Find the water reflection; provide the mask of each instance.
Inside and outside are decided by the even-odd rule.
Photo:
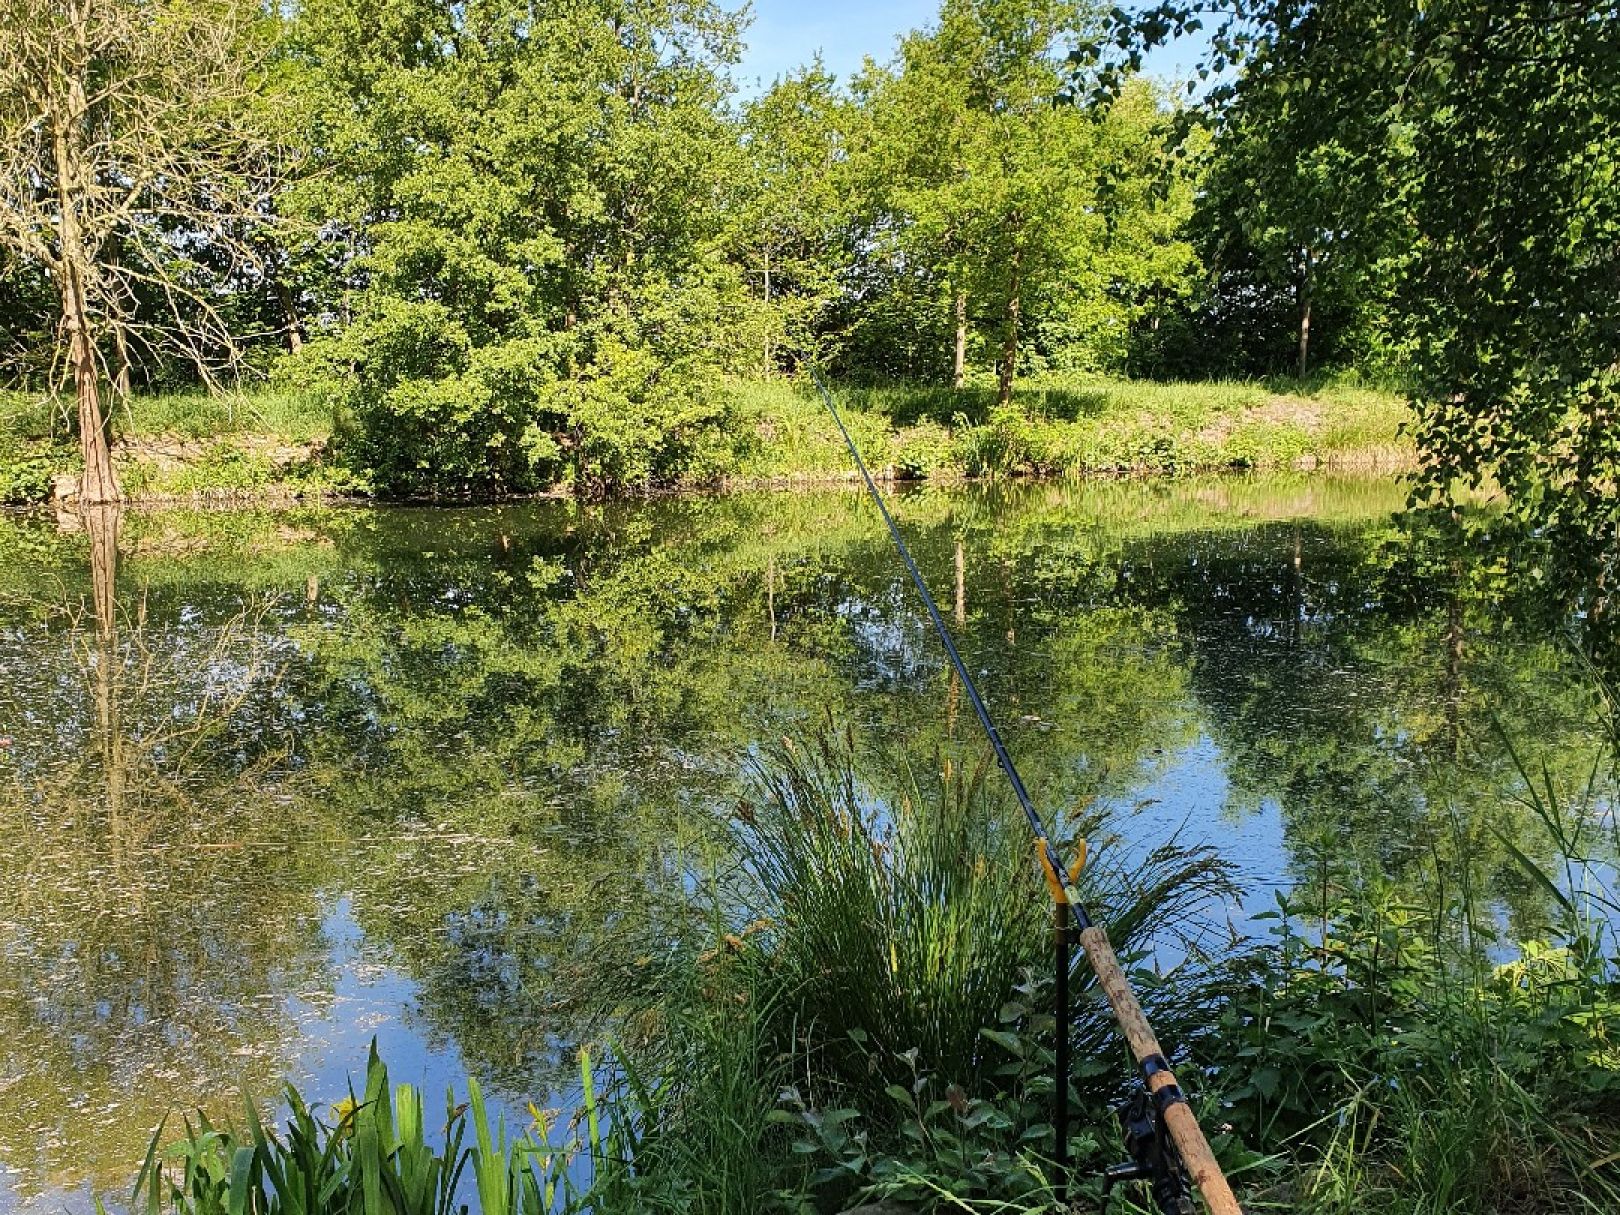
[[[117,585],[119,513],[86,512],[81,533],[62,542],[85,550],[89,594],[33,594],[26,615],[7,632],[4,720],[11,737],[0,801],[0,1027],[0,1158],[23,1175],[18,1190],[66,1186],[126,1169],[142,1155],[150,1131],[175,1103],[215,1095],[223,1077],[241,1077],[270,1092],[285,1045],[297,1035],[279,1000],[289,990],[327,987],[316,897],[324,876],[315,828],[267,775],[276,762],[262,735],[283,665],[275,638],[246,607],[203,627],[181,616],[152,618],[144,590]]]
[[[83,1207],[85,1185],[126,1185],[153,1125],[172,1107],[223,1107],[241,1083],[268,1095],[284,1073],[313,1081],[330,1098],[372,1032],[382,1035],[399,1077],[439,1083],[464,1066],[512,1094],[564,1100],[573,1044],[612,1014],[602,994],[632,990],[661,959],[659,931],[680,932],[688,872],[725,864],[712,828],[734,803],[740,754],[830,712],[879,748],[976,753],[980,743],[871,510],[851,491],[620,504],[91,517],[73,534],[35,518],[0,517],[0,803],[0,1166],[0,1210],[33,1196]],[[1524,929],[1546,911],[1494,834],[1516,831],[1516,762],[1573,781],[1599,754],[1588,684],[1560,635],[1561,610],[1489,551],[1396,532],[1400,490],[1378,480],[1285,479],[929,490],[905,494],[898,513],[1040,801],[1056,814],[1108,802],[1142,847],[1183,826],[1243,862],[1261,896],[1268,884],[1376,871],[1413,885],[1461,870]]]

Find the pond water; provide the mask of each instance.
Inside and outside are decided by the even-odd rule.
[[[742,791],[742,758],[776,736],[847,724],[871,755],[977,754],[981,744],[870,503],[844,488],[623,504],[126,514],[74,531],[45,516],[0,516],[0,1211],[90,1210],[92,1191],[124,1192],[160,1119],[194,1107],[228,1115],[245,1089],[272,1102],[284,1077],[332,1101],[375,1037],[396,1078],[442,1087],[474,1073],[507,1101],[567,1107],[593,982],[631,973],[650,942],[636,907],[647,890],[670,891]],[[1404,543],[1392,519],[1403,492],[1386,479],[1288,478],[922,489],[900,494],[896,512],[1039,803],[1053,814],[1113,810],[1111,848],[1146,848],[1173,835],[1212,843],[1242,868],[1245,898],[1209,913],[1239,929],[1328,853],[1400,882],[1463,849],[1510,931],[1533,931],[1541,897],[1480,824],[1513,825],[1519,761],[1577,773],[1598,753],[1589,685],[1536,589],[1508,584],[1492,554]]]

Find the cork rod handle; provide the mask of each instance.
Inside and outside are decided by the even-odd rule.
[[[1137,1063],[1162,1054],[1157,1040],[1102,928],[1093,925],[1080,933],[1080,941]],[[1166,1105],[1163,1116],[1182,1160],[1212,1215],[1242,1215],[1242,1211],[1190,1107],[1181,1100]],[[1177,1083],[1168,1069],[1156,1071],[1146,1079],[1151,1093]]]

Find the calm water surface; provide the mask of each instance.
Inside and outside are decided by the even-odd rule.
[[[397,1079],[443,1086],[473,1072],[507,1101],[567,1107],[593,984],[633,970],[657,943],[630,907],[643,891],[675,900],[712,823],[737,803],[741,759],[761,741],[833,721],[853,726],[872,753],[976,752],[979,742],[871,508],[849,490],[614,505],[138,514],[75,532],[44,516],[0,518],[0,1212],[88,1211],[92,1191],[123,1192],[156,1124],[174,1109],[236,1109],[242,1087],[271,1102],[285,1077],[330,1101],[376,1038]],[[1504,736],[1533,764],[1591,764],[1593,708],[1549,606],[1504,580],[1490,554],[1404,544],[1391,520],[1402,492],[1386,480],[1294,478],[936,490],[903,494],[898,513],[1039,801],[1054,813],[1112,809],[1115,849],[1146,848],[1174,834],[1214,844],[1243,867],[1245,901],[1209,912],[1245,931],[1278,887],[1307,880],[1325,851],[1400,882],[1502,810],[1518,779]],[[1536,894],[1505,859],[1473,857],[1509,925],[1537,915]]]

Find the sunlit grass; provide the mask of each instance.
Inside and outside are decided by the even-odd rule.
[[[1178,383],[1038,376],[1020,383],[1009,410],[998,409],[994,387],[976,384],[959,390],[934,386],[840,387],[837,397],[870,465],[905,475],[1086,474],[1316,466],[1399,468],[1411,464],[1411,448],[1399,432],[1408,407],[1397,394],[1352,383],[1232,382]],[[738,415],[739,472],[745,479],[846,474],[849,460],[809,385],[758,381],[731,386]]]
[[[315,393],[258,386],[212,393],[201,389],[173,392],[137,393],[128,398],[108,397],[103,403],[117,434],[127,437],[177,436],[194,440],[243,433],[273,435],[290,443],[315,442],[330,435],[331,408]],[[71,437],[74,403],[67,396],[10,390],[0,392],[0,436],[40,440]]]
[[[114,425],[122,434],[134,436],[176,435],[196,439],[243,433],[268,434],[290,443],[308,443],[326,438],[331,432],[331,409],[317,394],[257,386],[247,390],[229,390],[217,393],[198,391],[138,394],[116,404],[112,410]]]
[[[1169,383],[1041,374],[1019,382],[1011,409],[998,409],[993,385],[978,382],[960,390],[923,385],[836,388],[845,420],[875,472],[907,477],[1151,473],[1307,467],[1404,468],[1413,461],[1410,443],[1400,432],[1408,407],[1394,392],[1338,381]],[[244,390],[143,393],[107,403],[113,427],[123,441],[125,487],[133,496],[265,495],[285,479],[261,449],[267,443],[293,447],[321,445],[333,431],[330,407],[318,394],[261,386]],[[729,409],[730,480],[791,483],[851,477],[847,451],[809,383],[780,379],[716,384]],[[0,392],[0,496],[24,500],[44,496],[52,474],[73,471],[72,408],[64,396]],[[364,470],[348,469],[333,482],[329,466],[324,478],[341,492],[365,492]],[[164,453],[164,442],[194,445],[184,453]]]

